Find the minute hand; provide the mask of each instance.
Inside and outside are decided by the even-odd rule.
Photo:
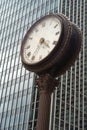
[[[45,45],[49,48],[51,47],[47,44],[49,43],[44,42]]]

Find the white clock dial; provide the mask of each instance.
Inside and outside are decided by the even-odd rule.
[[[58,42],[61,34],[62,26],[60,21],[57,17],[49,16],[51,17],[47,17],[41,20],[35,24],[34,25],[30,31],[28,32],[26,40],[24,44],[23,51],[23,57],[25,61],[26,62],[30,64],[34,64],[39,62],[48,56],[52,51]]]

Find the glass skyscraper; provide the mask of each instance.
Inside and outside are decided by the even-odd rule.
[[[54,94],[52,94],[51,106],[50,119],[50,126],[49,130],[87,130],[87,60],[87,4],[87,0],[0,0],[0,130],[36,130],[37,117],[38,107],[38,102],[39,96],[37,86],[35,85],[35,81],[36,75],[33,73],[28,71],[22,66],[20,56],[20,48],[22,40],[26,32],[31,26],[36,21],[47,14],[54,13],[62,13],[69,17],[70,20],[79,26],[82,31],[83,42],[79,56],[75,63],[65,74],[60,77],[60,84],[56,89]]]

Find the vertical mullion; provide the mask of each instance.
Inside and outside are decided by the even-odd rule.
[[[84,0],[83,3],[83,8],[84,6],[83,12],[84,10],[83,15],[83,36],[82,34],[83,38],[83,49],[82,47],[83,51],[83,69],[82,73],[83,83],[82,87],[83,85],[82,90],[82,96],[83,94],[82,99],[82,129],[84,130],[84,83],[85,85],[84,81],[85,77],[84,75],[84,71],[85,67],[84,69],[85,61],[86,61],[85,58],[85,43],[84,45],[85,41],[85,34],[84,36],[85,32],[85,24],[86,26],[85,21],[85,16],[86,14],[85,9],[86,11],[85,5],[86,1]]]
[[[75,126],[76,118],[76,76],[77,64],[77,60],[75,63],[75,68],[74,75],[75,73],[74,84],[74,125],[73,128],[74,126],[73,130],[75,130]],[[75,10],[74,8],[75,4],[75,1],[73,1],[73,17],[72,22],[76,21],[75,20],[74,17],[75,13],[74,15]]]
[[[80,85],[82,87],[81,79],[82,79],[81,74],[83,72],[81,71],[81,63],[83,64],[83,66],[84,66],[83,62],[81,62],[82,61],[84,60],[84,50],[83,50],[83,56],[81,60],[81,55],[82,55],[82,53],[80,52],[79,58],[80,58],[79,62],[80,62],[80,65],[79,65],[79,74],[80,74],[80,79],[79,80],[80,80],[80,82],[79,82],[79,89],[80,89],[80,91],[82,90],[82,96],[81,97],[82,97],[82,99],[80,100],[80,102],[83,100],[83,96],[84,94],[83,94],[83,89],[80,88]],[[82,12],[82,5],[83,5],[83,3],[82,0],[80,1],[80,29],[81,29],[81,21],[83,16],[83,12]],[[84,118],[81,117],[82,115],[80,115],[80,118],[81,118],[80,120],[82,119],[82,122],[80,121],[80,123],[82,123],[80,126],[82,125],[83,128],[83,120]],[[84,104],[82,105],[82,102],[80,106],[82,107],[82,109],[80,108],[83,114],[83,111],[85,111],[83,109]],[[84,14],[85,14],[85,11]],[[84,127],[83,130],[84,130]],[[82,69],[84,69],[82,68]],[[84,103],[84,101],[83,102]],[[84,21],[84,20],[83,20]],[[82,24],[83,24],[83,23]],[[84,25],[85,25],[85,24]],[[83,31],[84,32],[84,31]],[[84,47],[83,47],[84,48]],[[84,80],[84,79],[83,79]],[[81,93],[81,92],[80,92]],[[83,110],[83,111],[82,110]]]
[[[70,11],[71,5],[71,1],[67,1],[69,2],[69,19],[70,17]]]
[[[56,88],[55,93],[54,97],[55,95],[54,106],[54,110],[53,123],[53,130],[55,130],[55,124],[56,112],[56,107],[57,95],[57,89]]]
[[[41,18],[41,14],[42,8],[42,0],[41,0],[40,9],[40,14],[39,18]],[[38,1],[39,1],[40,0],[38,0]]]
[[[75,63],[75,77],[74,81],[75,79],[74,86],[74,129],[72,130],[75,130],[75,125],[76,117],[75,119],[76,115],[76,76],[77,64],[77,60]]]
[[[45,8],[42,9],[44,10],[42,14],[42,15],[46,15],[45,14],[46,3],[46,0],[44,0],[44,3],[43,0],[42,1],[42,5],[45,5],[44,8],[45,6]]]
[[[31,11],[31,0],[30,0],[29,5],[29,11],[30,13]],[[31,26],[32,22],[31,24],[32,20],[31,19],[31,22],[29,21],[29,26]],[[31,14],[29,13],[29,18],[30,17]],[[28,21],[29,19],[28,17]]]
[[[63,0],[61,0],[61,2],[60,7],[61,5],[60,11],[62,14],[62,10]]]
[[[79,64],[78,69],[79,67],[79,73],[78,71],[79,75],[78,73],[79,77],[78,90],[78,129],[80,129],[80,61],[81,57],[80,59],[81,55],[80,53],[79,56],[79,62],[78,60]],[[79,1],[77,0],[77,16],[76,19],[77,17],[76,22],[77,26],[78,24],[78,20],[79,22],[78,17],[78,11],[79,7],[78,9]],[[81,2],[81,1],[80,0],[80,2]],[[80,5],[80,7],[81,7],[81,6]],[[81,12],[80,11],[80,13],[81,13]]]
[[[46,12],[46,0],[45,0],[44,5],[45,3],[44,14],[45,16]]]
[[[72,68],[71,66],[70,77],[70,96],[69,100],[70,98],[69,105],[69,130],[71,129],[70,125],[71,127],[71,103],[72,91]]]
[[[79,77],[78,90],[78,129],[80,129],[80,120],[79,122],[80,116],[80,84],[79,86],[80,82],[80,54],[79,57],[79,61],[77,62],[79,62],[78,66],[79,64],[78,69],[79,67],[79,72],[78,73]],[[76,19],[76,23],[78,26],[78,0],[77,1],[77,8]]]
[[[55,7],[55,0],[54,0],[53,5],[53,13],[55,13],[54,9]]]
[[[38,8],[36,8],[36,21],[38,18],[37,14],[38,12]],[[38,0],[37,1],[37,6],[38,4]],[[36,3],[35,2],[35,4],[36,4]]]
[[[32,11],[32,25],[33,23],[33,9]],[[31,2],[33,0],[29,1]],[[33,4],[33,6],[34,6],[34,5]]]
[[[60,10],[60,0],[58,2],[58,14]]]
[[[28,128],[30,114],[31,112],[31,107],[29,105],[29,114],[27,124],[27,126]],[[27,92],[26,101],[26,105],[25,108],[27,105],[27,101],[28,91]],[[28,87],[29,85],[29,80],[28,79],[27,90],[29,89]],[[28,78],[30,79],[30,72]],[[33,93],[33,87],[31,91],[32,91],[32,95]],[[27,111],[24,111],[24,115],[25,113]],[[26,72],[25,73],[26,75]],[[30,98],[30,100],[31,100],[31,99]],[[24,117],[25,119],[25,116]],[[24,124],[23,125],[24,127]]]
[[[72,20],[74,23],[74,19],[75,11],[74,7],[75,5],[75,1],[73,1],[73,20]]]
[[[66,14],[67,11],[67,0],[66,0],[65,9],[65,16],[67,13]]]
[[[51,96],[51,100],[50,111],[50,119],[49,126],[49,130],[53,129],[52,128],[52,125],[53,121],[52,123],[53,118],[52,120],[53,116],[52,110],[53,106],[52,108],[53,104],[54,106],[53,101],[54,94],[53,92]]]
[[[66,110],[67,98],[67,83],[68,71],[66,71],[66,79],[65,84],[66,82],[65,89],[65,100],[64,113],[64,130],[66,130]]]
[[[49,1],[49,8],[48,15],[50,12],[50,0]]]
[[[33,115],[32,126],[32,130],[34,130],[34,124],[35,114],[36,106],[37,94],[37,89],[36,87],[35,95],[35,99],[34,102],[35,100],[34,105],[34,110]]]
[[[62,92],[63,80],[63,75],[61,76],[61,80],[60,93],[60,101],[59,108],[60,106],[59,111],[59,126],[58,130],[61,130],[60,123],[61,125],[61,111],[62,105],[61,107],[62,103]]]

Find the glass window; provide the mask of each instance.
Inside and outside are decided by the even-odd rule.
[[[18,130],[17,126],[15,126],[14,125],[13,130]]]
[[[28,128],[28,124],[24,124],[23,129],[23,130],[27,130]]]
[[[5,97],[6,89],[5,87],[3,90],[2,97]]]
[[[20,114],[19,121],[19,123],[23,123],[24,115],[25,114]]]
[[[2,118],[1,129],[5,128],[4,127],[5,122],[5,118]]]
[[[20,87],[19,91],[22,91],[23,89],[23,82],[20,82]]]
[[[11,108],[15,109],[16,107],[16,105],[17,99],[14,99],[13,102],[13,107]]]
[[[25,106],[21,107],[20,113],[23,114],[25,110]]]
[[[37,119],[38,111],[38,109],[36,109],[35,112],[35,119]]]
[[[25,68],[22,68],[22,72],[21,75],[24,75],[25,73]]]
[[[26,14],[25,20],[25,24],[26,26],[29,22],[28,17]]]
[[[15,59],[12,59],[11,63],[11,67],[15,65],[14,64]]]
[[[17,71],[14,71],[13,75],[13,79],[17,78],[16,77],[16,75]]]
[[[11,111],[7,111],[7,117],[11,118],[10,117]]]
[[[25,111],[24,118],[24,122],[28,122],[29,116],[29,111],[27,111],[26,113]]]
[[[21,97],[18,98],[17,107],[20,107],[21,103]]]
[[[3,52],[2,59],[6,58],[5,57],[5,52]]]
[[[29,121],[33,119],[33,110],[31,110],[29,114]]]
[[[4,76],[2,76],[1,83],[2,85],[4,82]]]
[[[33,84],[33,78],[30,78],[29,81],[29,87],[31,88]]]
[[[6,96],[8,96],[10,92],[10,87],[7,87],[6,93],[7,91]]]
[[[18,77],[20,77],[21,71],[21,69],[18,69],[17,76]]]
[[[0,103],[0,113],[2,113],[3,109],[3,103]]]
[[[22,125],[19,125],[18,130],[22,130]]]
[[[25,80],[24,85],[24,89],[27,89],[28,84],[28,80]]]
[[[8,61],[7,68],[7,69],[10,68],[10,61]]]
[[[13,94],[14,92],[14,85],[12,85],[11,88],[10,94]]]
[[[6,52],[5,56],[8,57],[9,53],[9,50],[6,50]]]
[[[8,80],[8,74],[6,74],[4,81],[5,82],[9,81]]]
[[[12,100],[10,100],[8,106],[8,110],[11,110],[12,102]]]
[[[15,88],[15,93],[17,93],[19,88],[19,83],[16,83]]]
[[[26,103],[26,96],[23,96],[22,101],[22,105],[23,107]]]
[[[13,72],[9,73],[9,77],[8,80],[10,81],[12,78],[13,73],[11,73]]]
[[[24,89],[23,92],[23,96],[26,95],[27,95],[27,89]]]
[[[18,123],[19,117],[18,113],[15,117],[15,120],[14,125],[17,125]]]
[[[8,102],[5,102],[4,107],[4,113],[7,109]]]
[[[6,121],[5,127],[7,128],[9,125],[9,121],[10,117],[8,117],[7,116]]]
[[[2,117],[6,117],[6,112],[3,112],[2,115]]]
[[[1,123],[1,112],[0,114],[0,121]],[[0,123],[0,128],[1,128],[1,124]]]
[[[51,11],[52,10],[54,5],[54,2],[52,2],[50,6]]]
[[[10,126],[13,126],[14,120],[14,115],[12,115],[10,119]]]
[[[30,104],[31,100],[31,95],[28,95],[27,98],[27,104],[26,102],[27,105]]]

